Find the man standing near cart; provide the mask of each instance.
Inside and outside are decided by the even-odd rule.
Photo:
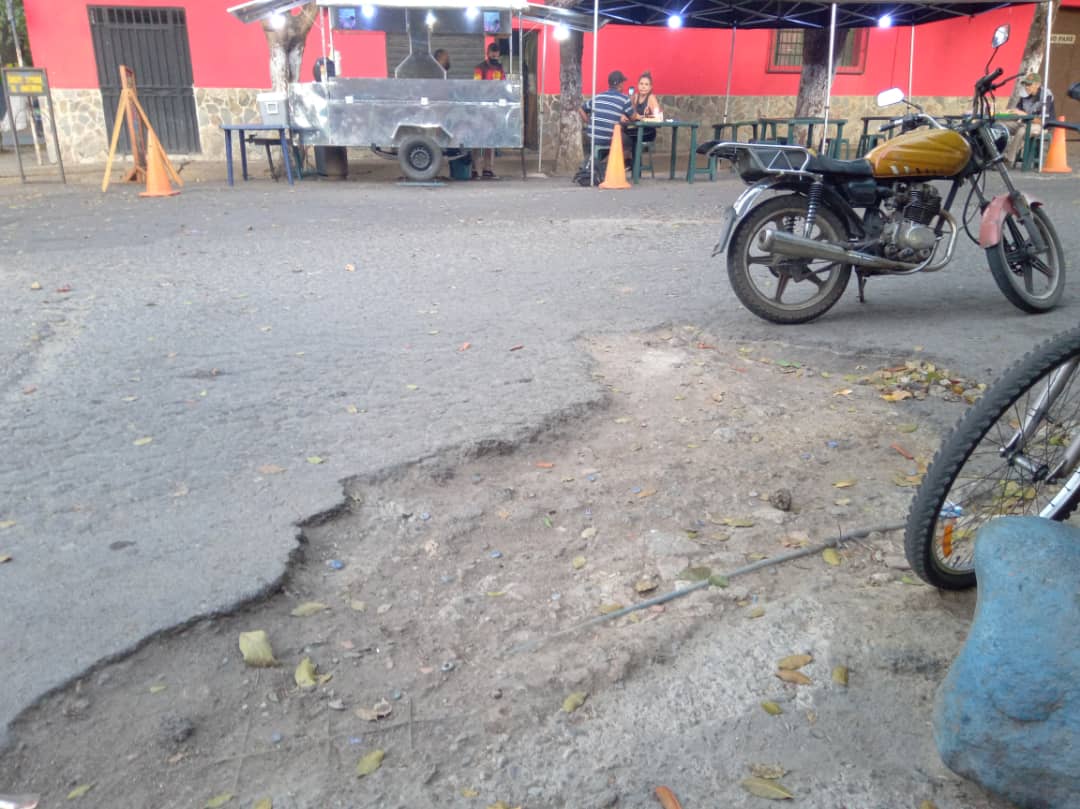
[[[486,55],[487,59],[474,68],[474,80],[503,80],[505,76],[505,71],[499,59],[500,51],[498,43],[494,41],[487,46]],[[476,179],[478,175],[476,167],[482,168],[481,176],[485,179],[496,179],[493,169],[494,149],[474,149],[472,155],[474,168],[471,178]]]

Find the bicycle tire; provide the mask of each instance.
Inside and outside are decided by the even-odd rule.
[[[927,583],[944,590],[968,589],[976,584],[974,570],[951,567],[938,557],[936,530],[942,510],[965,466],[990,432],[1019,402],[1063,363],[1080,356],[1080,326],[1047,340],[1033,349],[1007,370],[961,418],[944,440],[913,499],[909,512],[905,534],[905,554],[914,572]],[[1065,494],[1065,498],[1043,516],[1059,521],[1067,519],[1080,503],[1080,487],[1068,494],[1068,486],[1075,484],[1079,473],[1073,472],[1060,487],[1055,496]],[[1080,382],[1077,382],[1076,396],[1080,399]],[[1066,390],[1059,401],[1069,398]],[[1026,499],[1027,488],[1020,495]],[[1080,416],[1080,400],[1076,408]],[[1078,370],[1073,379],[1080,377]]]

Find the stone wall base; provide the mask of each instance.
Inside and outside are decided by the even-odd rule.
[[[698,142],[712,139],[712,125],[724,121],[725,100],[724,96],[658,96],[665,117],[699,122]],[[876,97],[849,96],[833,98],[829,117],[847,120],[842,135],[848,140],[852,158],[861,133],[863,116],[902,115],[906,109],[900,105],[884,108],[876,107]],[[762,117],[785,117],[794,114],[795,96],[740,96],[731,98],[727,106],[727,121],[731,122],[756,119]],[[555,159],[557,146],[555,139],[558,131],[556,119],[558,96],[547,96],[542,99],[541,112],[544,118],[543,159],[551,160]],[[959,114],[970,108],[971,97],[917,97],[912,100],[932,115]],[[656,149],[659,156],[670,150],[670,131],[659,130]],[[689,138],[685,130],[679,133],[680,152],[689,149]],[[745,138],[748,130],[743,129],[740,135]]]
[[[98,89],[53,89],[57,115],[58,133],[64,160],[73,164],[103,162],[107,157],[109,133],[105,130],[105,118],[101,94]],[[195,88],[194,93],[201,150],[197,155],[179,156],[220,161],[224,156],[224,138],[220,128],[221,123],[256,122],[260,119],[255,96],[263,90],[244,88]],[[700,122],[699,141],[712,139],[712,124],[724,121],[725,100],[723,96],[659,96],[666,116]],[[794,96],[740,96],[731,98],[727,106],[729,121],[788,116],[794,112]],[[878,108],[873,97],[849,96],[833,98],[831,116],[848,120],[844,133],[854,151],[861,129],[861,116],[903,113],[903,107]],[[541,113],[544,119],[543,158],[554,159],[557,149],[555,118],[558,96],[543,96],[541,102]],[[970,105],[970,99],[957,97],[922,97],[914,100],[933,114],[960,113]],[[657,142],[658,153],[670,149],[670,133],[662,129]],[[262,149],[250,149],[249,158],[256,161],[264,158]],[[682,149],[689,147],[688,136],[680,134]]]

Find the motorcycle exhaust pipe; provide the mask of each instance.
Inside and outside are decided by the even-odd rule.
[[[763,249],[772,253],[798,258],[827,260],[837,263],[888,270],[911,270],[919,267],[919,263],[907,263],[846,249],[840,246],[799,236],[781,230],[766,230],[759,235],[759,244]]]

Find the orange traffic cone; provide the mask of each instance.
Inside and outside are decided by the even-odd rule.
[[[146,153],[146,190],[140,193],[140,197],[160,197],[178,195],[179,191],[173,189],[170,183],[170,174],[166,164],[167,159],[154,132],[150,129]]]
[[[1041,171],[1047,173],[1070,173],[1072,169],[1067,164],[1065,129],[1054,127],[1052,131],[1051,142]],[[1062,122],[1066,119],[1060,115],[1057,120]]]
[[[613,130],[611,145],[608,156],[604,181],[598,187],[608,189],[628,189],[632,187],[625,177],[626,172],[623,151],[621,125],[615,124]]]

